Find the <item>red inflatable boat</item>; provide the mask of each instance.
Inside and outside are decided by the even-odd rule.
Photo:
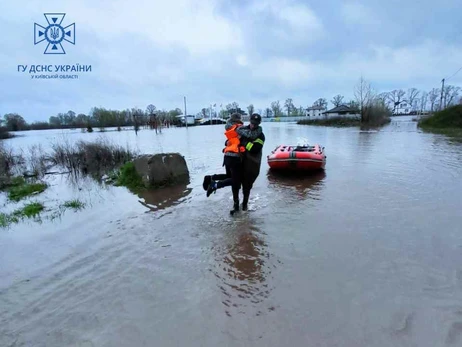
[[[324,153],[324,148],[317,144],[313,146],[298,146],[280,145],[267,156],[268,165],[269,165],[271,169],[278,170],[288,170],[305,171],[324,170],[326,162],[326,157]]]

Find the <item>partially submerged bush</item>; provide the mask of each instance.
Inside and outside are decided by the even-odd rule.
[[[19,170],[24,167],[25,161],[24,157],[20,154],[14,154],[12,148],[9,148],[0,141],[0,176],[11,176],[15,174]]]
[[[362,124],[374,126],[381,126],[391,122],[391,118],[392,112],[382,101],[376,100],[369,105],[364,107],[362,120],[361,121]]]
[[[39,177],[43,176],[46,172],[51,166],[52,160],[45,152],[40,144],[38,145],[34,145],[29,148],[29,156],[27,159],[27,164],[28,172],[25,174],[29,176]]]
[[[14,136],[14,135],[10,133],[6,127],[0,127],[0,139],[6,139],[13,138]]]
[[[80,141],[75,144],[70,144],[69,142],[65,142],[52,145],[53,152],[52,156],[54,160],[55,164],[63,166],[72,171],[79,171],[85,173],[95,173],[99,174],[105,171],[113,169],[131,160],[136,154],[129,149],[118,145],[111,144],[106,141],[100,140],[93,142],[88,142]]]
[[[330,117],[332,118],[316,119],[312,119],[300,120],[296,123],[298,124],[307,125],[330,126],[344,127],[353,126],[357,126],[361,123],[359,119],[351,117]]]

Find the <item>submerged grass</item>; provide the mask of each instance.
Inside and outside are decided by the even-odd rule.
[[[26,218],[33,218],[39,216],[42,211],[43,211],[45,207],[42,203],[38,202],[34,202],[27,204],[23,207],[14,211],[10,214],[0,213],[0,227],[5,228],[14,223],[17,223],[22,220]]]
[[[8,191],[8,199],[12,201],[17,202],[29,196],[41,193],[46,190],[48,184],[42,183],[31,183],[29,184],[24,181],[20,184],[18,178],[18,184],[11,187]]]
[[[20,217],[24,218],[25,217],[30,218],[34,217],[38,215],[44,210],[44,206],[42,203],[38,202],[34,202],[26,205],[21,209],[19,209],[13,212],[13,216]]]
[[[75,210],[79,210],[84,208],[85,206],[85,204],[79,200],[77,199],[73,199],[75,200],[71,200],[64,202],[61,206],[64,208],[70,208]]]

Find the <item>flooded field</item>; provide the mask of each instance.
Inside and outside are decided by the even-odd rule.
[[[16,149],[41,144],[45,152],[56,141],[96,140],[99,136],[142,153],[178,152],[185,156],[192,177],[189,185],[138,196],[124,188],[101,185],[89,178],[71,181],[66,175],[48,176],[50,188],[36,197],[48,207],[43,216],[51,215],[62,199],[80,199],[86,208],[76,211],[65,211],[57,217],[15,224],[7,229],[0,229],[0,346],[346,346],[462,346],[462,143],[444,136],[422,133],[409,118],[399,117],[379,131],[362,131],[357,128],[332,128],[305,126],[288,123],[262,123],[266,138],[262,168],[251,194],[250,211],[231,217],[232,198],[230,189],[221,189],[207,198],[202,187],[203,175],[222,172],[223,125],[164,129],[161,135],[149,130],[97,133],[82,133],[78,130],[27,132],[5,143]],[[304,140],[325,146],[327,157],[326,172],[302,178],[289,178],[269,173],[266,157],[278,144],[293,144]],[[15,209],[2,199],[2,210]]]

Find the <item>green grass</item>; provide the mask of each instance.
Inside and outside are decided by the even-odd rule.
[[[44,205],[41,203],[37,202],[33,202],[26,205],[21,209],[19,209],[13,212],[13,215],[17,217],[25,218],[31,218],[36,216],[40,214],[44,209]]]
[[[8,215],[4,213],[0,213],[0,227],[3,228],[7,227],[10,223],[10,220],[9,215]]]
[[[119,186],[124,186],[133,192],[138,192],[145,189],[145,187],[141,177],[136,171],[135,166],[133,162],[128,162],[121,167],[117,176],[116,185]]]
[[[44,183],[34,183],[28,184],[24,182],[20,185],[18,179],[18,184],[11,187],[8,191],[8,199],[12,201],[17,202],[27,197],[38,193],[42,193],[48,186]]]
[[[18,187],[22,185],[25,185],[26,183],[25,179],[21,176],[15,176],[17,177],[7,178],[9,177],[4,178],[0,184],[0,188],[1,190],[5,190],[14,187]]]
[[[38,202],[34,202],[27,204],[23,207],[14,211],[10,214],[0,213],[0,227],[5,228],[9,226],[10,224],[17,223],[21,220],[27,218],[33,218],[39,216],[44,209],[45,208],[43,204]]]
[[[451,132],[455,129],[462,130],[462,105],[456,105],[435,113],[431,117],[426,117],[418,122],[418,126],[423,129],[434,130],[439,130],[445,132]]]
[[[70,208],[75,210],[79,210],[84,208],[85,206],[85,204],[79,200],[75,199],[73,200],[67,201],[62,204],[62,207],[66,208]]]

